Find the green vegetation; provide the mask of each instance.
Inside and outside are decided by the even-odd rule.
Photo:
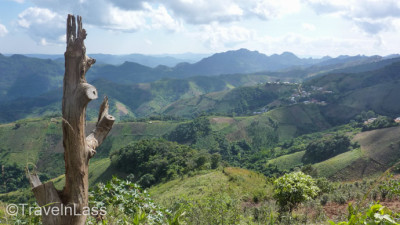
[[[184,117],[190,117],[202,114],[203,113],[209,113],[227,115],[252,115],[253,113],[261,108],[266,107],[271,103],[272,103],[280,97],[287,96],[296,88],[294,85],[276,84],[274,85],[259,85],[251,87],[240,87],[227,91],[215,92],[191,98],[183,99],[175,102],[164,109],[161,113],[168,115],[176,115]]]
[[[359,166],[355,162],[361,159],[362,161],[362,152],[359,150],[353,150],[336,156],[319,163],[314,164],[313,167],[318,175],[318,176],[325,177],[332,179],[341,179],[347,176],[346,178],[350,180],[354,178],[345,172],[351,173],[351,170],[353,170],[352,174],[356,177],[363,176],[363,174],[357,174],[354,167]]]
[[[241,224],[239,223],[251,224],[255,223],[268,224],[272,216],[273,222],[276,215],[274,204],[265,202],[270,201],[272,193],[272,186],[264,175],[247,170],[238,168],[227,167],[222,170],[208,171],[182,179],[173,180],[153,187],[149,190],[155,202],[161,203],[164,207],[170,207],[182,209],[185,213],[182,220],[190,224]]]
[[[363,125],[363,129],[361,130],[365,131],[379,129],[391,127],[398,125],[398,124],[394,122],[394,120],[388,117],[384,116],[379,116],[371,123],[370,123]]]
[[[267,162],[268,164],[269,165],[276,166],[278,171],[290,171],[294,168],[297,167],[301,167],[303,164],[302,159],[305,153],[305,151],[302,151],[294,153],[285,155],[272,159]]]
[[[174,102],[183,99],[191,98],[212,92],[224,91],[244,85],[253,85],[264,82],[270,79],[267,75],[234,75],[239,80],[235,80],[230,77],[218,76],[220,77],[196,77],[184,79],[167,79],[157,80],[150,83],[142,83],[118,82],[114,81],[115,73],[112,80],[97,79],[92,82],[94,86],[101,90],[101,95],[108,95],[110,102],[110,112],[119,120],[124,120],[138,117],[141,118],[149,116],[157,115],[163,112],[165,107],[167,107]],[[23,98],[16,101],[0,101],[0,105],[3,110],[0,113],[0,122],[10,122],[28,117],[49,116],[59,115],[61,111],[61,106],[60,101],[62,93],[62,89],[56,89],[48,92],[44,92],[40,96],[32,95],[27,98]],[[88,105],[88,119],[93,120],[97,118],[97,112],[98,108],[101,103],[101,97]]]
[[[314,163],[323,161],[345,152],[349,150],[350,144],[350,140],[347,136],[343,135],[333,135],[335,136],[326,137],[322,139],[316,140],[311,142],[306,146],[306,150],[302,160],[306,163]]]
[[[210,134],[211,132],[211,124],[208,118],[206,117],[199,117],[188,123],[183,123],[179,125],[170,133],[166,136],[167,139],[181,143],[196,143],[197,140]]]
[[[7,57],[0,54],[0,101],[11,100],[24,97],[33,97],[38,96],[51,90],[62,86],[63,64],[55,61],[27,57],[20,55],[15,55]]]
[[[151,199],[148,193],[137,185],[128,180],[123,180],[113,177],[110,181],[105,184],[101,183],[97,184],[95,189],[90,192],[89,203],[91,209],[95,207],[97,211],[93,217],[89,218],[92,223],[96,223],[98,221],[102,221],[102,224],[165,224],[168,212],[155,204]]]
[[[291,212],[301,203],[314,198],[319,194],[320,190],[313,179],[308,175],[301,172],[293,172],[295,173],[286,174],[279,178],[274,181],[274,198],[276,199],[281,211],[284,212],[286,211]]]
[[[110,112],[118,118],[109,136],[103,143],[90,163],[89,179],[93,187],[91,205],[107,207],[108,216],[89,219],[92,223],[117,224],[124,222],[134,224],[323,224],[332,219],[332,224],[390,223],[398,218],[398,206],[393,207],[389,202],[400,199],[398,175],[383,181],[373,179],[400,161],[400,128],[394,120],[400,113],[397,94],[399,90],[398,62],[369,65],[368,68],[355,67],[333,74],[326,73],[338,67],[328,63],[308,69],[304,67],[285,72],[225,75],[209,77],[200,76],[186,78],[187,69],[202,64],[215,65],[207,60],[195,65],[181,64],[175,68],[159,67],[153,69],[133,63],[125,63],[120,66],[103,65],[93,69],[91,75],[97,88],[110,97]],[[59,113],[61,91],[48,92],[43,88],[43,93],[30,93],[32,98],[9,102],[1,101],[0,122],[15,121],[0,125],[0,200],[7,202],[29,202],[33,201],[22,167],[34,164],[42,180],[52,179],[58,189],[63,186],[64,177],[61,119]],[[49,70],[37,69],[45,75],[32,75],[40,83],[33,83],[34,88],[44,86],[59,87],[59,77],[48,78],[59,68],[57,63],[48,61]],[[0,220],[38,222],[38,218],[24,215],[19,218],[9,218],[4,213],[4,207],[0,205]],[[0,88],[5,99],[15,88],[21,89],[25,84],[2,83],[0,78]],[[99,102],[95,101],[88,107],[87,118],[95,118]],[[340,65],[357,65],[367,58],[359,56]],[[283,82],[287,80],[294,81],[308,75],[317,77],[299,84]],[[0,55],[0,63],[16,59],[21,56],[5,57]],[[350,201],[355,207],[349,206],[349,218],[343,210]],[[110,82],[112,71],[117,71],[116,82]],[[45,115],[41,118],[17,120],[15,119]],[[88,122],[87,130],[94,128],[94,122]],[[21,57],[30,69],[29,59]],[[380,206],[372,202],[380,200]],[[15,97],[25,97],[23,93]]]
[[[135,178],[142,186],[146,187],[180,177],[191,172],[207,167],[206,164],[210,164],[210,154],[199,152],[185,145],[180,145],[176,143],[163,140],[141,140],[128,145],[118,151],[112,152],[110,156],[111,160],[111,165],[115,167],[117,170],[134,174]]]
[[[5,193],[17,190],[19,188],[28,186],[28,181],[26,177],[24,169],[19,168],[16,164],[10,165],[4,165],[0,164],[1,173],[0,182],[0,193]]]

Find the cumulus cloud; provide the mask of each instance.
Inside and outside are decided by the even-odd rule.
[[[148,16],[147,16],[151,22],[150,25],[153,29],[165,29],[169,31],[178,31],[182,29],[183,29],[183,25],[182,21],[175,19],[170,15],[165,7],[166,6],[158,6],[157,8],[153,8],[150,4],[146,3],[145,2],[144,7]]]
[[[182,25],[181,22],[173,18],[164,6],[159,4],[153,6],[143,1],[104,0],[72,0],[68,1],[62,0],[32,0],[34,4],[38,5],[40,7],[45,7],[58,13],[65,15],[71,13],[82,16],[86,24],[94,25],[103,28],[113,30],[117,30],[129,32],[134,32],[143,29],[165,29],[169,31],[175,31],[180,29]],[[149,0],[150,3],[153,0]]]
[[[281,0],[277,1],[269,0],[258,0],[260,1],[256,1],[254,5],[249,9],[251,13],[253,13],[263,19],[265,19],[278,18],[288,14],[294,13],[300,11],[301,7],[300,2],[297,0]]]
[[[254,31],[246,29],[246,28],[234,25],[228,26],[222,26],[217,23],[213,23],[209,25],[204,25],[201,27],[201,31],[199,35],[201,39],[205,44],[208,48],[215,49],[220,49],[226,47],[231,48],[241,43],[247,42],[255,39],[256,35]]]
[[[159,29],[172,32],[181,30],[183,26],[182,21],[173,18],[164,5],[151,5],[147,3],[139,1],[83,0],[72,0],[68,1],[62,0],[31,0],[37,7],[31,7],[27,9],[19,14],[18,25],[27,31],[30,36],[38,43],[42,45],[61,43],[60,38],[65,32],[65,25],[66,15],[69,13],[82,16],[86,25],[93,25],[101,28],[126,32],[135,32],[142,29]],[[125,6],[129,8],[123,8]]]
[[[175,15],[184,19],[187,23],[196,24],[208,24],[214,22],[220,22],[218,23],[236,21],[255,16],[261,19],[266,20],[276,18],[299,11],[300,9],[300,0],[282,0],[278,1],[274,0],[254,0],[250,1],[246,0],[215,0],[211,3],[206,0],[167,0],[162,3],[172,11]]]
[[[376,34],[382,31],[395,28],[393,25],[393,20],[400,18],[400,2],[397,0],[387,0],[383,1],[373,0],[338,0],[334,1],[324,0],[302,0],[317,13],[325,13],[336,14],[353,22],[360,29],[368,34]]]
[[[102,24],[95,23],[103,27],[114,30],[131,31],[136,31],[145,27],[146,27],[146,20],[144,16],[144,12],[142,11],[126,11],[116,7],[110,7],[108,13],[108,18],[106,22]]]
[[[27,30],[29,35],[36,41],[41,44],[44,45],[52,44],[56,43],[60,43],[60,37],[65,31],[65,27],[64,18],[58,14],[49,10],[49,9],[35,7],[31,7],[19,14],[18,18],[18,25],[22,28]]]
[[[135,1],[115,0],[31,0],[36,7],[32,7],[26,10],[19,15],[18,25],[30,32],[29,33],[37,42],[45,45],[58,42],[60,37],[64,32],[65,17],[69,13],[82,16],[85,24],[92,25],[101,28],[126,32],[134,32],[145,29],[150,30],[164,30],[170,32],[175,32],[184,30],[184,24],[200,25],[201,30],[210,30],[212,33],[205,38],[210,45],[219,45],[221,41],[226,39],[227,45],[237,43],[250,34],[248,30],[234,26],[223,28],[214,24],[229,23],[255,17],[263,20],[267,20],[280,17],[300,10],[300,0],[254,0],[250,1],[246,0],[215,0],[211,3],[207,0],[166,0],[161,2],[154,0],[139,0]],[[226,37],[226,33],[233,34],[231,38]],[[242,36],[239,32],[243,32]],[[221,28],[220,32],[217,29]]]
[[[242,8],[238,3],[234,1],[224,0],[215,0],[211,3],[206,0],[170,0],[163,3],[177,16],[183,19],[188,23],[195,24],[204,24],[209,23],[213,21],[226,22],[234,21],[238,20],[243,16],[244,12]]]
[[[303,29],[309,31],[315,31],[316,29],[316,27],[312,24],[307,23],[303,23],[302,26]]]
[[[160,11],[148,10],[149,5],[160,10],[165,10],[164,14],[168,14],[172,19],[179,21],[180,18],[187,23],[192,24],[208,24],[214,22],[229,22],[241,20],[247,17],[252,17],[256,16],[262,19],[270,19],[296,12],[300,10],[300,0],[254,0],[250,1],[246,0],[213,0],[212,3],[207,0],[167,0],[163,1],[149,0],[137,0],[133,1],[119,0],[71,0],[67,1],[63,0],[30,0],[39,7],[45,7],[57,12],[65,14],[65,13],[72,12],[89,18],[88,22],[97,25],[102,25],[107,26],[115,23],[113,15],[110,15],[110,10],[117,11],[129,17],[140,12],[147,12],[147,18],[150,18],[150,12],[158,12]],[[180,25],[175,21],[175,26]]]
[[[5,36],[8,32],[7,28],[2,24],[0,24],[0,37],[1,37]]]

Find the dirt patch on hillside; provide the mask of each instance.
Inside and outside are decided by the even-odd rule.
[[[249,139],[247,133],[247,129],[246,125],[242,122],[241,122],[237,124],[237,127],[235,131],[226,135],[226,138],[230,141],[240,140],[244,139],[248,140]]]
[[[226,117],[216,117],[211,119],[211,123],[217,124],[221,123],[225,123],[232,124],[236,121],[232,118]]]
[[[323,208],[325,212],[325,214],[330,220],[337,221],[346,218],[348,211],[347,209],[348,207],[349,202],[345,204],[340,204],[333,202],[328,202]]]
[[[129,111],[125,106],[120,103],[117,102],[116,105],[116,107],[119,111],[119,113],[121,116],[126,115],[130,112]]]

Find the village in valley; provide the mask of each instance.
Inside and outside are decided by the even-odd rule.
[[[324,106],[328,104],[327,101],[318,99],[318,96],[329,95],[334,94],[334,92],[326,89],[322,87],[312,86],[308,88],[303,88],[301,83],[297,83],[276,81],[274,82],[266,82],[265,86],[273,88],[279,86],[292,86],[293,88],[291,94],[287,97],[278,101],[280,103],[274,102],[263,107],[257,111],[252,112],[254,115],[263,113],[267,112],[272,108],[278,105],[280,106],[285,105],[304,104],[308,105],[309,104],[313,104],[320,105]]]

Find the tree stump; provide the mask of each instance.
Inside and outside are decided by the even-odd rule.
[[[89,161],[96,153],[95,149],[101,144],[108,134],[116,118],[108,114],[108,100],[106,96],[100,108],[97,124],[95,128],[86,138],[85,130],[86,107],[89,102],[98,97],[98,93],[95,87],[87,83],[85,76],[86,73],[95,62],[95,60],[87,56],[84,41],[87,35],[85,29],[82,28],[82,18],[78,15],[76,23],[74,15],[68,15],[67,22],[67,46],[65,54],[65,71],[63,85],[62,111],[63,119],[62,124],[65,167],[65,188],[61,191],[57,191],[52,182],[42,184],[36,174],[29,175],[29,179],[36,199],[40,206],[45,206],[42,211],[49,208],[59,208],[60,212],[59,215],[42,215],[43,224],[47,225],[81,225],[85,224],[88,214],[88,194],[89,188],[88,177]],[[73,208],[72,214],[67,209]]]

